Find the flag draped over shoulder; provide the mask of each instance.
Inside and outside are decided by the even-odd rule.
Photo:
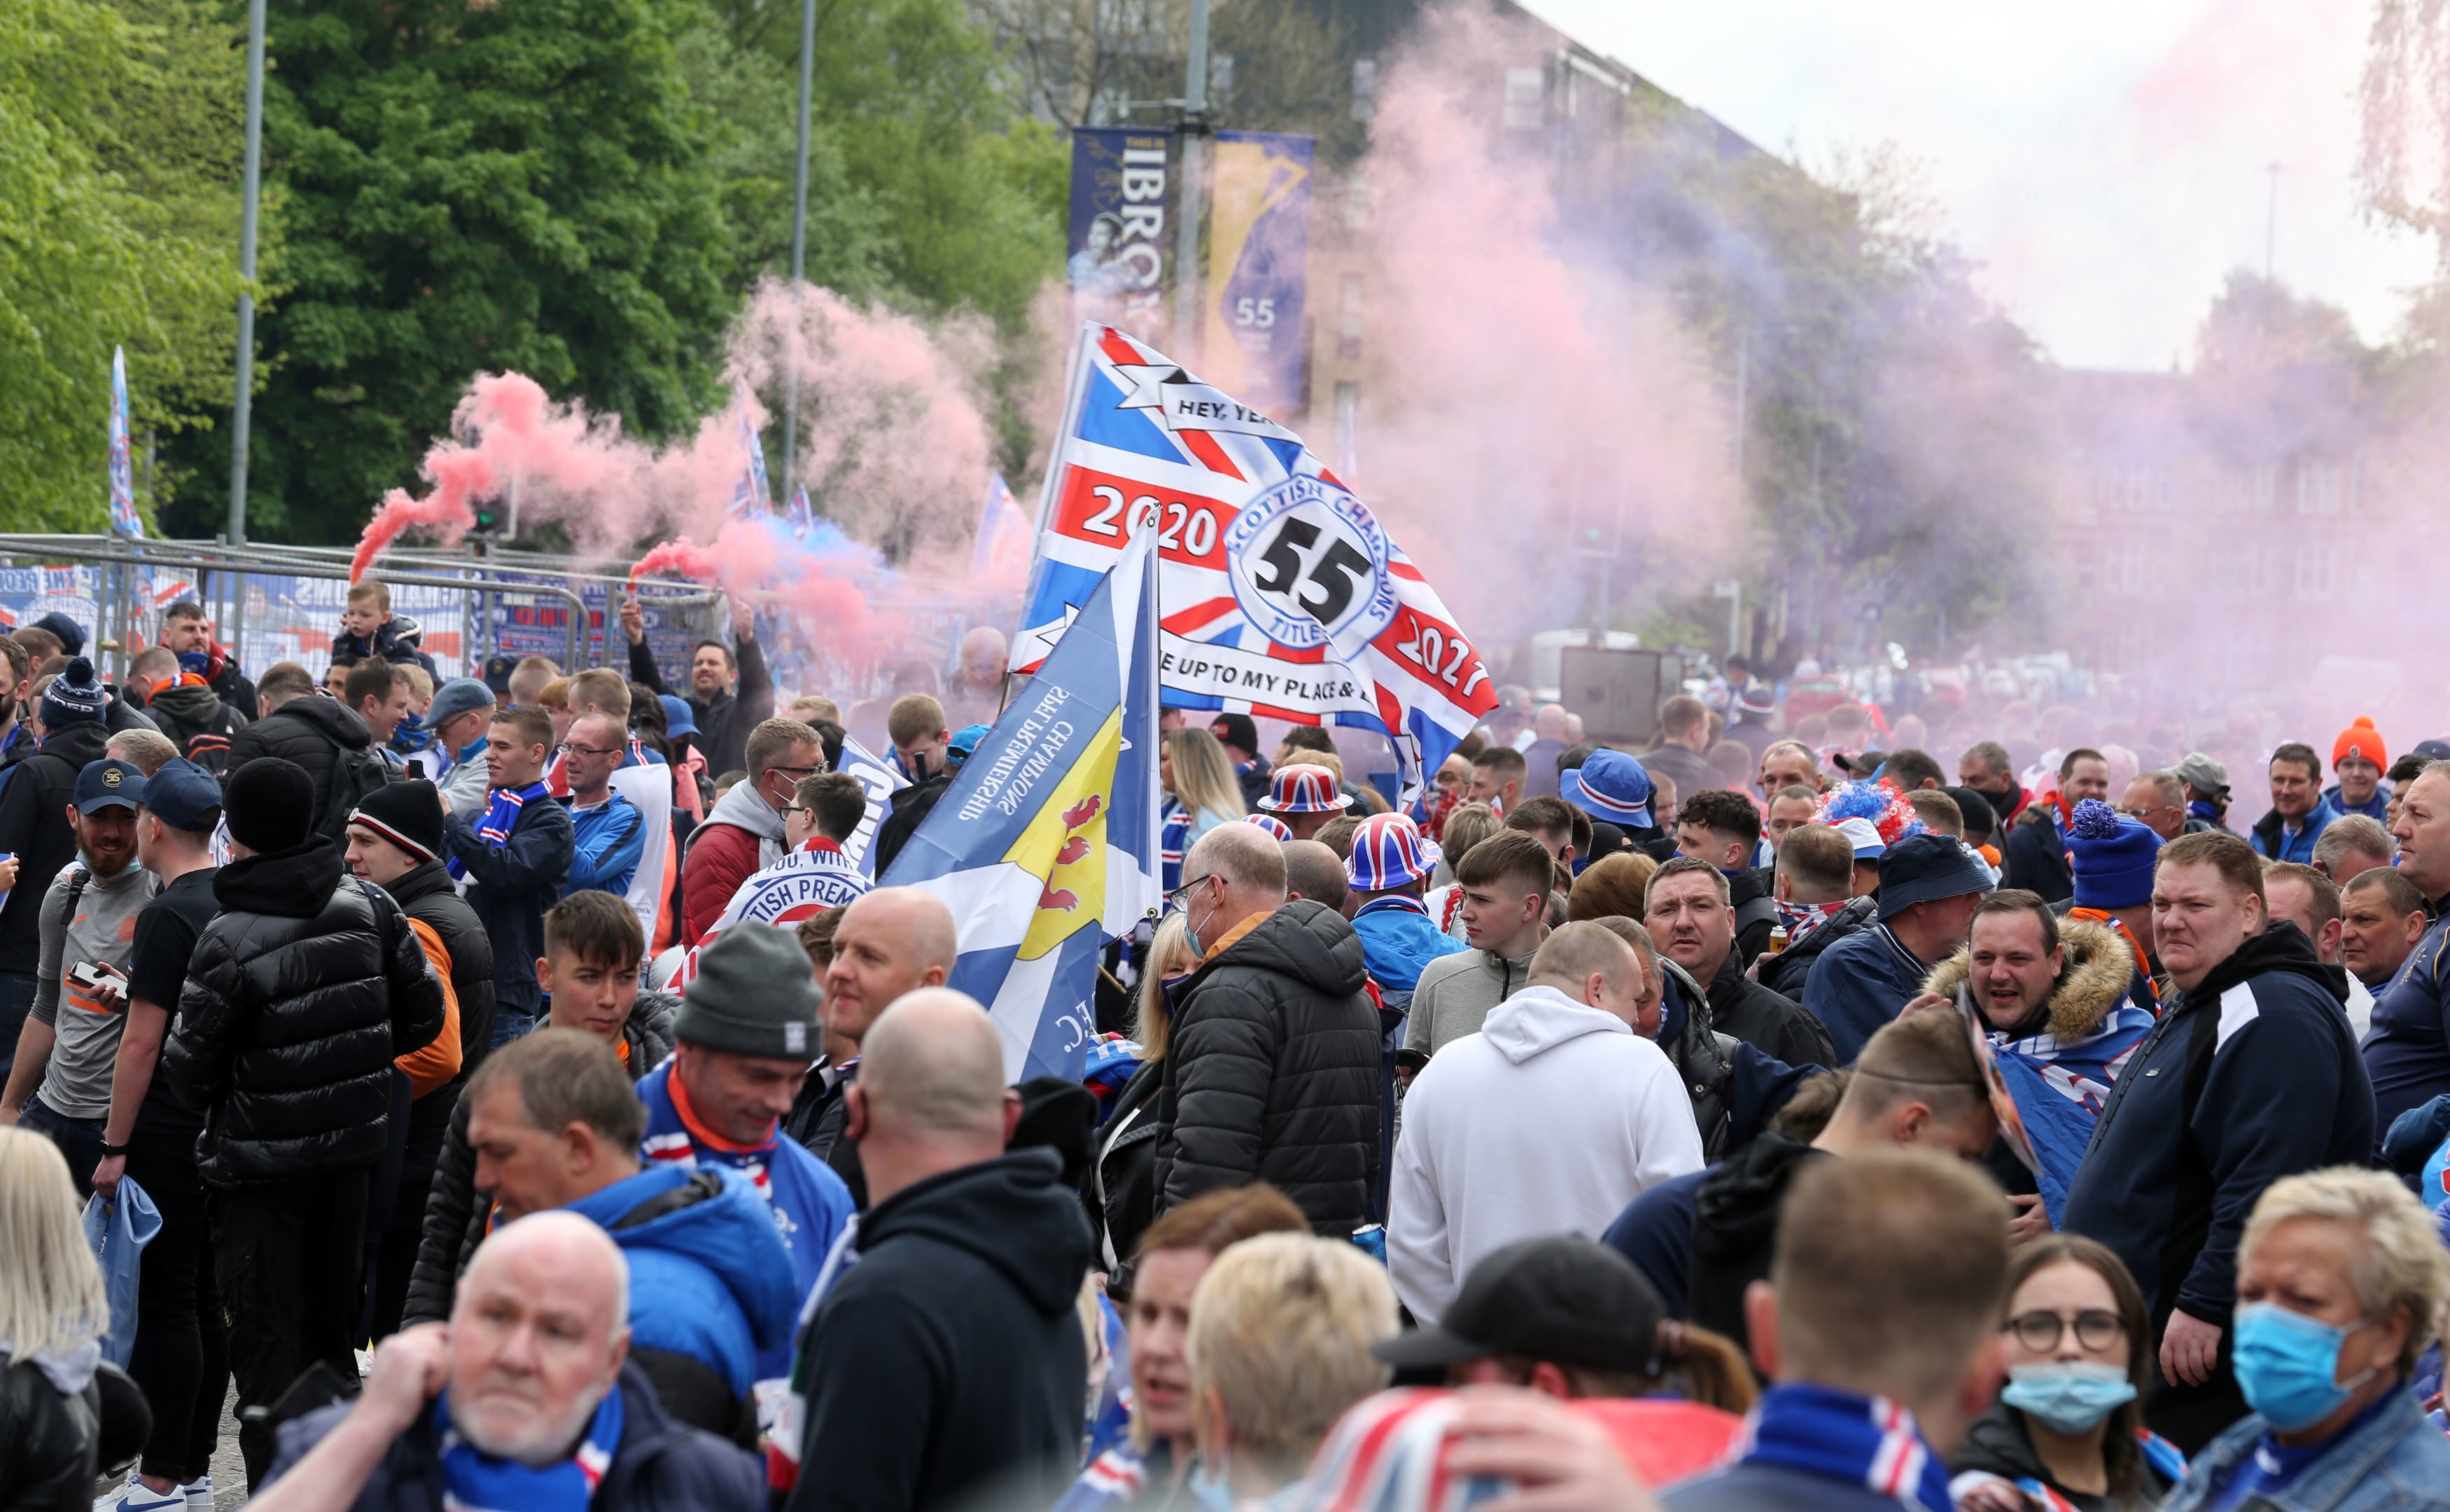
[[[1078,1080],[1094,1033],[1094,997],[1100,952],[1108,939],[1128,933],[1159,901],[1155,519],[1146,513],[1127,525],[1133,534],[1024,687],[1017,693],[886,870],[884,885],[918,885],[939,896],[951,909],[962,949],[947,984],[986,1005],[1001,1034],[1010,1078],[1054,1074]]]
[[[1035,669],[1123,549],[1131,519],[1153,511],[1159,528],[1161,627],[1159,674],[1169,706],[1380,730],[1396,749],[1405,802],[1497,699],[1481,656],[1429,584],[1367,507],[1287,428],[1206,384],[1138,339],[1094,321],[1085,326],[1072,360],[1064,419],[1040,508],[1036,561],[1012,657],[1017,671]]]
[[[873,842],[886,811],[893,792],[909,785],[908,780],[889,764],[877,758],[852,738],[845,736],[834,769],[854,776],[865,789],[867,806],[856,830],[842,843],[844,851],[865,876],[874,876]]]

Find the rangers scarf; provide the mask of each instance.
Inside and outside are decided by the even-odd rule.
[[[549,799],[551,793],[546,784],[537,781],[522,788],[496,788],[490,793],[487,807],[477,826],[477,834],[491,847],[498,849],[506,844],[527,803]],[[467,874],[464,863],[454,855],[446,868],[455,880],[464,880]]]

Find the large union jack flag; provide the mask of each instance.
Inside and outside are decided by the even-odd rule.
[[[1159,533],[1160,680],[1167,707],[1238,712],[1311,725],[1330,723],[1386,733],[1398,755],[1403,804],[1497,699],[1480,655],[1423,576],[1367,507],[1289,429],[1205,383],[1150,346],[1108,325],[1086,323],[1071,361],[1063,426],[1040,503],[1037,555],[1012,666],[1032,671],[1119,554],[1137,519],[1154,518]]]

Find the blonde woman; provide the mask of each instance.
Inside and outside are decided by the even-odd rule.
[[[47,1137],[20,1128],[0,1126],[0,1490],[10,1507],[81,1508],[90,1503],[102,1436],[101,1342],[111,1322],[101,1270],[83,1238],[75,1190],[64,1156]],[[126,1397],[143,1404],[123,1377],[113,1394],[114,1410]],[[129,1445],[149,1430],[149,1417]]]
[[[1159,1128],[1156,1103],[1172,1021],[1166,988],[1198,964],[1187,941],[1185,914],[1176,909],[1162,919],[1143,958],[1136,991],[1132,1037],[1141,1048],[1141,1064],[1116,1096],[1100,1134],[1097,1164],[1093,1173],[1100,1252],[1098,1263],[1109,1274],[1109,1291],[1119,1300],[1129,1299],[1140,1238],[1155,1212],[1155,1157]]]
[[[1223,746],[1204,729],[1187,727],[1176,731],[1166,740],[1160,760],[1160,781],[1190,819],[1183,848],[1216,825],[1242,818],[1247,811],[1231,762]]]

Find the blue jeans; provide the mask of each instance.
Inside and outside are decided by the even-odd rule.
[[[38,1094],[30,1096],[21,1117],[21,1126],[44,1134],[59,1148],[68,1166],[81,1203],[92,1194],[91,1177],[101,1160],[105,1120],[69,1117],[49,1109]]]
[[[497,1007],[493,1020],[491,1041],[491,1049],[497,1050],[531,1032],[538,1024],[540,1016],[524,1014]]]
[[[0,972],[0,1081],[4,1081],[11,1067],[23,1026],[29,1014],[36,979],[34,974]]]

